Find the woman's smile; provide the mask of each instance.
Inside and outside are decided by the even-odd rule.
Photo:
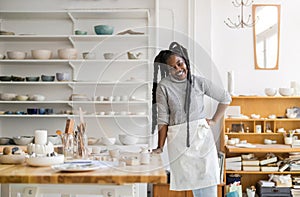
[[[179,56],[175,55],[171,55],[167,61],[167,65],[168,64],[170,68],[169,69],[171,75],[175,78],[179,80],[182,80],[186,78],[187,76],[188,71],[184,59]]]

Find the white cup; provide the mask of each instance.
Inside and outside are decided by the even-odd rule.
[[[99,96],[95,96],[91,99],[94,101],[99,101]]]
[[[113,101],[114,99],[113,95],[112,97],[111,95],[108,99],[109,101]]]
[[[127,112],[126,111],[122,111],[121,110],[120,115],[127,115]]]
[[[122,95],[121,97],[121,101],[128,101],[128,99],[129,99],[127,95]]]
[[[100,96],[98,97],[99,101],[104,101],[104,96]]]
[[[288,144],[289,145],[293,143],[293,137],[285,137],[284,140],[285,144]]]
[[[119,96],[114,96],[114,101],[120,101],[121,97]]]
[[[99,154],[101,150],[101,148],[97,146],[93,146],[95,147],[92,147],[92,153],[95,154]]]
[[[113,158],[118,158],[120,153],[120,150],[118,149],[113,149],[109,150],[109,155]]]
[[[230,139],[235,141],[235,144],[239,144],[240,143],[240,139],[238,138],[232,138]]]
[[[253,189],[246,188],[247,196],[248,197],[255,197],[255,191],[251,190]]]
[[[229,139],[227,142],[228,145],[235,145],[236,143],[237,142],[233,139]]]

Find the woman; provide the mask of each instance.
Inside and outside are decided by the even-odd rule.
[[[215,85],[210,81],[202,77],[192,75],[191,73],[188,55],[186,49],[174,41],[170,46],[168,50],[161,51],[156,57],[154,63],[153,103],[158,106],[153,108],[153,130],[158,123],[159,138],[158,136],[158,147],[152,151],[158,153],[162,153],[166,138],[168,142],[168,153],[171,171],[170,190],[193,190],[194,197],[217,197],[217,185],[220,181],[218,159],[215,143],[210,127],[216,123],[223,116],[227,106],[231,102],[231,98],[227,91]],[[204,94],[220,102],[212,119],[206,117],[204,110]],[[161,72],[161,80],[157,86],[157,75],[159,68]]]

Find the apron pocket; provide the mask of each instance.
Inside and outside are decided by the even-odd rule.
[[[190,177],[201,177],[205,176],[206,173],[207,175],[207,158],[199,158],[197,159],[193,159],[195,160],[189,159],[185,160],[185,159],[180,160],[181,165],[186,167],[183,168],[183,169],[185,172],[187,178]],[[192,169],[198,169],[196,170],[190,170]]]

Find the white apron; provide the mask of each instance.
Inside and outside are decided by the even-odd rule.
[[[167,127],[168,131],[167,137],[168,143],[168,152],[171,172],[170,183],[170,190],[193,190],[216,185],[220,182],[220,175],[217,152],[212,132],[205,119],[202,119],[190,122],[190,147],[186,147],[187,133],[187,123]]]

